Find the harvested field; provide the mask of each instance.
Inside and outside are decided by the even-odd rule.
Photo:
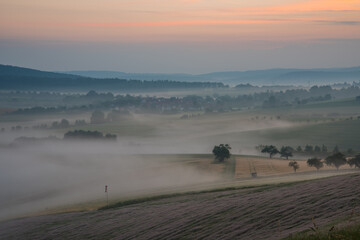
[[[292,168],[288,166],[289,163],[292,159],[287,160],[283,159],[274,159],[255,157],[251,157],[241,156],[236,158],[235,178],[246,178],[250,177],[252,172],[256,172],[258,176],[274,176],[284,174],[289,174],[294,172]],[[305,172],[314,171],[317,170],[313,167],[307,166],[306,160],[296,160],[300,167],[297,171],[298,173]],[[333,170],[336,168],[325,165],[319,171]],[[341,169],[352,169],[347,165],[345,166],[341,166]]]
[[[210,239],[279,239],[292,233],[308,229],[312,224],[312,217],[321,226],[331,221],[348,217],[352,212],[359,213],[360,209],[360,188],[356,187],[360,179],[360,174],[352,174],[305,182],[249,188],[192,194],[188,194],[160,199],[106,210],[60,214],[20,219],[0,223],[0,239],[7,239],[155,239],[203,238]]]

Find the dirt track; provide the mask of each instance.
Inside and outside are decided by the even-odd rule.
[[[277,239],[287,236],[291,233],[307,229],[312,225],[311,221],[313,217],[318,225],[323,225],[335,219],[350,216],[352,211],[360,213],[360,174],[339,176],[268,189],[261,188],[232,190],[174,197],[102,211],[80,212],[37,217],[14,220],[0,223],[0,239],[177,239],[181,238],[192,239]]]

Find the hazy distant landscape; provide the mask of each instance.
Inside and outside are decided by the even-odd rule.
[[[358,81],[360,77],[360,67],[353,67],[349,68],[335,68],[313,69],[273,69],[263,70],[243,71],[221,72],[207,73],[194,75],[190,74],[153,74],[155,73],[142,74],[118,72],[106,71],[74,71],[66,72],[64,73],[96,78],[110,78],[131,79],[154,80],[172,80],[177,81],[222,82],[226,84],[235,85],[247,83],[255,85],[272,85],[276,84],[283,85],[295,85],[308,86],[310,81],[313,84],[326,84]]]
[[[271,184],[284,184],[346,174],[358,174],[357,162],[352,166],[349,160],[358,158],[360,149],[357,139],[360,134],[360,82],[342,82],[324,85],[283,85],[261,86],[241,83],[235,86],[212,82],[144,81],[113,78],[109,81],[95,78],[88,78],[7,66],[2,66],[1,103],[1,169],[7,169],[1,175],[1,219],[6,220],[20,217],[72,211],[86,211],[108,206],[103,187],[108,186],[111,206],[121,206],[125,209],[140,201],[142,205],[155,197],[172,199],[181,193],[189,202],[195,192],[208,191],[229,191],[232,196],[245,187],[256,188]],[[230,144],[231,156],[220,162],[212,152],[214,147],[221,143]],[[327,158],[339,152],[343,153],[349,163],[342,163],[339,170],[327,163]],[[306,161],[315,157],[322,161],[324,166],[318,171]],[[271,159],[265,150],[265,146],[274,146],[281,152],[275,152]],[[297,170],[288,165],[296,161]],[[85,92],[86,87],[97,89]],[[303,225],[312,221],[303,219]],[[3,237],[11,237],[5,231]],[[27,80],[30,85],[22,84]]]
[[[0,6],[0,239],[217,239],[360,240],[360,148],[360,1],[315,0],[239,1],[189,0],[47,1],[3,0]]]

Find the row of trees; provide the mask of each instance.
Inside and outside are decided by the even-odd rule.
[[[310,90],[302,89],[291,89],[284,91],[280,91],[280,89],[275,89],[271,91],[256,92],[251,94],[241,94],[237,96],[221,95],[214,94],[211,96],[204,96],[192,95],[181,97],[155,97],[136,95],[115,95],[111,93],[98,93],[92,90],[86,94],[78,94],[64,95],[64,100],[60,102],[57,95],[54,101],[49,97],[50,102],[45,99],[41,100],[42,105],[48,107],[30,107],[28,101],[23,104],[15,105],[22,108],[7,114],[38,114],[58,112],[85,111],[100,109],[104,109],[109,110],[115,108],[131,109],[142,112],[183,112],[194,111],[217,112],[238,110],[243,108],[266,107],[274,107],[303,104],[313,101],[318,101],[329,100],[332,96],[336,98],[351,97],[357,97],[360,93],[360,86],[351,86],[340,90],[331,88],[330,86],[324,86],[320,87],[314,86]],[[8,97],[3,97],[0,92],[0,99],[8,99]]]
[[[340,152],[339,152],[325,158],[324,162],[323,161],[319,158],[311,158],[307,160],[308,167],[309,166],[314,167],[318,170],[324,166],[324,163],[329,166],[334,166],[338,170],[340,166],[347,164],[348,164],[352,167],[355,166],[355,168],[360,168],[360,154],[357,155],[347,160],[344,154]]]
[[[311,167],[315,167],[318,171],[324,166],[324,163],[329,166],[334,166],[337,170],[342,166],[348,164],[352,167],[355,166],[355,168],[360,168],[360,154],[359,154],[352,158],[348,160],[346,159],[345,155],[340,152],[336,153],[334,153],[334,154],[327,157],[326,157],[324,161],[322,159],[315,157],[311,158],[307,160],[307,165]],[[289,167],[291,167],[294,169],[294,173],[300,167],[297,161],[290,161],[289,163]]]
[[[256,148],[259,150],[263,153],[265,153],[269,154],[270,159],[271,158],[275,155],[280,153],[280,156],[285,158],[288,159],[289,157],[293,157],[295,153],[299,155],[306,155],[325,156],[329,154],[327,153],[333,153],[333,154],[341,152],[338,146],[335,146],[333,150],[329,152],[327,147],[324,145],[321,147],[317,145],[314,147],[311,145],[306,145],[303,150],[301,146],[299,146],[295,149],[290,146],[282,146],[280,150],[275,146],[273,145],[260,145]],[[351,155],[355,153],[352,149],[348,149],[346,153]]]
[[[329,166],[334,166],[338,170],[340,166],[348,164],[352,167],[355,166],[355,168],[360,168],[360,153],[351,159],[347,160],[344,154],[340,152],[337,152],[327,157],[323,162],[321,158],[314,157],[307,160],[307,166],[314,167],[318,170],[324,166],[324,163]],[[220,144],[219,146],[215,145],[212,151],[217,161],[222,162],[226,159],[230,158],[231,155],[230,150],[231,148],[229,144]],[[273,145],[265,146],[264,147],[261,152],[269,153],[271,159],[274,154],[280,153],[282,157],[286,157],[288,160],[288,157],[292,156],[292,148],[287,146],[283,146],[280,151]],[[289,167],[293,167],[295,173],[300,167],[298,162],[293,160],[289,162]]]
[[[73,131],[69,131],[63,135],[65,140],[74,139],[93,140],[110,140],[114,141],[117,139],[117,135],[113,134],[109,134],[109,133],[104,135],[104,134],[98,131],[89,131],[79,130],[75,130]]]
[[[280,157],[284,157],[287,159],[293,156],[294,149],[292,147],[288,146],[282,146],[280,150],[280,152],[275,146],[271,145],[264,145],[266,146],[262,146],[261,152],[264,153],[268,153],[270,158],[272,158],[274,155],[279,154],[282,156]]]
[[[72,125],[69,120],[68,120],[64,118],[59,121],[53,121],[51,124],[51,128],[54,129],[68,128],[68,127],[72,126]],[[84,120],[75,120],[73,126],[82,126],[86,125],[86,121]],[[39,129],[45,129],[47,128],[47,124],[42,124],[33,127],[34,129],[38,128]]]
[[[98,124],[102,123],[119,121],[123,120],[127,117],[130,116],[130,112],[126,110],[114,110],[110,112],[106,116],[104,112],[100,110],[95,110],[92,114],[90,120],[91,124]],[[53,121],[49,127],[47,123],[45,123],[33,126],[32,128],[35,129],[49,129],[47,128],[58,129],[67,128],[71,126],[73,126],[72,125],[69,120],[68,120],[64,118],[59,121]],[[76,120],[73,125],[74,126],[83,126],[87,124],[85,120]],[[24,127],[24,128],[20,125],[18,125],[11,127],[12,132],[13,131],[17,130],[16,131],[30,128],[28,127]],[[1,131],[5,132],[5,128],[2,128]]]

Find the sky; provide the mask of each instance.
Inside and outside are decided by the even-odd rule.
[[[83,70],[109,70],[140,73],[148,72],[159,73],[203,73],[219,71],[249,70],[275,68],[295,68],[343,67],[360,66],[360,0],[228,0],[64,0],[60,1],[46,0],[0,0],[0,63],[54,71]]]

